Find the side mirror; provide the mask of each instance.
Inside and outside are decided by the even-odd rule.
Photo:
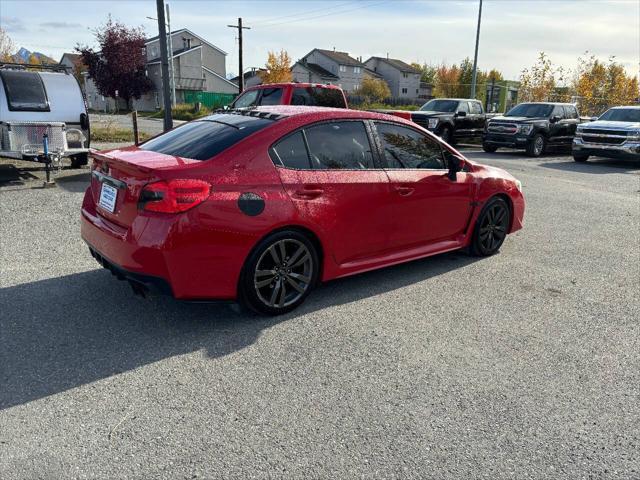
[[[468,114],[466,112],[462,111],[458,111],[457,113],[456,111],[456,116],[460,117],[464,117]]]
[[[560,121],[561,119],[561,117],[559,115],[555,115],[551,117],[550,120],[551,123],[556,123]]]
[[[230,109],[229,105],[224,105],[222,109],[224,110],[228,110]]]
[[[447,177],[452,181],[456,181],[457,177],[457,173],[463,169],[464,165],[464,160],[453,154],[449,153],[447,154],[448,164],[448,170]]]

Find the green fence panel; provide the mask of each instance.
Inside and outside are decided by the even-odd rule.
[[[221,93],[197,91],[184,91],[184,98],[186,103],[196,103],[198,102],[211,109],[219,108],[230,104],[236,96],[235,94]]]

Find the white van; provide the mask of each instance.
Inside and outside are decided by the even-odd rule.
[[[48,137],[48,152],[58,159],[68,157],[74,167],[87,164],[90,138],[89,119],[83,94],[75,77],[63,67],[47,67],[0,63],[0,156],[29,160],[37,160],[38,156],[43,154],[43,139],[45,132]]]

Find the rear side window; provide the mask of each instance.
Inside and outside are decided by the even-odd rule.
[[[271,149],[270,154],[273,162],[288,168],[297,169],[310,169],[310,165],[309,158],[303,137],[302,130],[286,137],[279,142]]]
[[[565,118],[570,119],[575,119],[579,118],[578,113],[576,107],[572,106],[564,106],[565,116]]]
[[[211,158],[239,142],[250,135],[268,126],[273,124],[273,120],[259,118],[240,115],[224,114],[216,114],[200,120],[188,123],[148,141],[141,145],[140,149],[175,156],[198,160],[206,160]]]
[[[294,105],[319,106],[338,108],[345,108],[346,106],[342,93],[336,89],[316,87],[309,87],[305,88],[299,87],[293,89],[291,104]]]
[[[2,70],[0,73],[4,87],[9,110],[14,111],[50,111],[50,109],[44,84],[40,76],[37,72],[33,72],[9,70]]]
[[[565,118],[564,110],[562,106],[556,105],[553,110],[552,112],[552,116],[557,116],[561,118],[561,119]]]
[[[283,89],[281,88],[266,88],[262,90],[262,94],[260,102],[260,105],[279,105],[282,103],[282,99]]]
[[[473,114],[481,114],[482,112],[482,108],[480,103],[476,102],[469,102],[470,108],[470,113]]]
[[[376,128],[381,141],[388,167],[396,169],[400,168],[419,169],[446,169],[444,159],[440,145],[433,139],[410,128],[404,126],[386,123],[376,123]]]
[[[305,129],[311,159],[312,169],[339,169],[358,170],[374,168],[373,156],[368,136],[363,121],[349,121],[347,122],[335,122],[322,124]]]

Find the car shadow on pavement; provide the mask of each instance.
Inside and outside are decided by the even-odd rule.
[[[304,314],[378,295],[418,282],[432,279],[443,273],[466,266],[478,260],[459,252],[454,252],[327,283],[319,287],[298,310],[279,317],[265,317],[243,312],[236,304],[212,304],[180,302],[168,297],[139,298],[133,295],[128,284],[117,280],[106,271],[101,269],[33,282],[0,289],[0,410],[25,403],[131,370],[170,357],[202,350],[211,358],[221,357],[242,349],[254,343],[265,329]]]
[[[540,166],[552,169],[582,173],[599,174],[624,173],[625,172],[640,172],[640,161],[632,160],[627,160],[600,158],[591,158],[586,162],[575,162],[572,158],[565,162],[560,162],[556,161],[543,163]]]

